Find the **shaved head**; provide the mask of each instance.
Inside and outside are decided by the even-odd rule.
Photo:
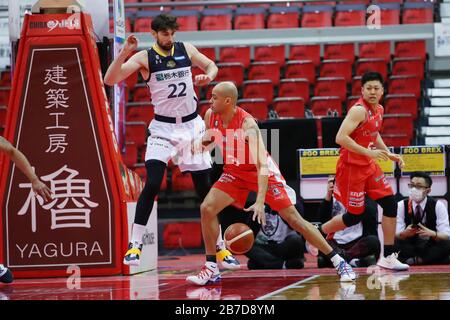
[[[231,110],[233,110],[236,105],[238,98],[238,92],[237,88],[234,83],[229,81],[224,81],[226,82],[221,82],[215,85],[212,91],[212,96],[210,101],[212,105],[211,108],[214,113],[221,114],[226,113]]]
[[[231,98],[231,99],[234,105],[237,101],[238,97],[238,92],[237,88],[234,83],[229,81],[224,81],[226,82],[221,82],[216,85],[213,90],[214,93],[221,96],[222,97],[227,98]]]

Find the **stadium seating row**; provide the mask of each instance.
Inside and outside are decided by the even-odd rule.
[[[163,10],[178,17],[178,21],[180,25],[180,31],[194,31],[233,30],[275,28],[304,28],[357,26],[366,25],[367,17],[371,15],[373,11],[367,9],[368,1],[355,1],[350,4],[336,4],[332,1],[327,5],[307,4],[301,8],[297,6],[270,6],[266,8],[261,6],[251,7],[239,7],[234,10],[229,8],[189,8],[181,7],[171,10],[169,6]],[[416,2],[409,1],[402,4],[394,2],[386,3],[377,2],[380,12],[380,21],[381,25],[433,23],[435,14],[434,3],[421,1]],[[152,19],[161,12],[159,7],[153,7],[157,10],[127,11],[126,30],[132,32],[150,32]],[[109,27],[112,33],[113,23],[111,18]]]

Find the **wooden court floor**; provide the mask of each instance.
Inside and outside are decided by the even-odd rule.
[[[0,284],[0,300],[450,300],[450,265],[432,266],[412,266],[408,272],[391,272],[376,267],[355,269],[358,274],[358,280],[350,283],[340,283],[333,269],[316,269],[313,257],[307,255],[307,262],[304,269],[292,270],[247,270],[245,257],[239,257],[244,268],[238,271],[223,271],[221,282],[212,286],[196,287],[185,283],[186,275],[198,271],[204,259],[200,254],[178,257],[160,258],[158,270],[130,276],[82,277],[76,286],[66,278],[26,279],[16,279],[13,284],[8,285]]]

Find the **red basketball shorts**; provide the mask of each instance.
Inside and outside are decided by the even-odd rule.
[[[375,200],[394,194],[392,189],[379,165],[374,162],[366,166],[358,166],[349,164],[339,160],[337,164],[335,181],[334,194],[335,199],[342,203],[349,213],[354,214],[363,214],[365,207],[365,195]]]
[[[213,186],[213,187],[226,193],[235,200],[232,205],[240,209],[244,208],[249,192],[253,191],[257,192],[258,188],[257,177],[257,172],[244,172],[240,173],[232,172],[224,172],[219,179]],[[288,207],[296,204],[296,195],[294,190],[288,186],[282,176],[276,175],[270,175],[268,182],[268,188],[265,199],[265,203],[271,207],[274,211],[279,211]],[[241,177],[245,174],[245,178]]]

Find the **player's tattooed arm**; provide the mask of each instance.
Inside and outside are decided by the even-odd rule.
[[[269,173],[267,152],[264,144],[260,130],[256,122],[253,118],[246,118],[243,124],[243,128],[249,145],[250,157],[250,161],[253,161],[256,166],[258,175],[258,189],[256,201],[253,205],[244,211],[253,211],[253,221],[256,217],[259,223],[265,226],[265,219],[264,204],[268,186],[268,177]]]
[[[251,161],[253,161],[257,168],[261,170],[260,174],[268,176],[268,170],[267,153],[260,130],[255,120],[251,118],[245,118],[243,125],[243,129],[247,140],[249,144],[250,153]]]

